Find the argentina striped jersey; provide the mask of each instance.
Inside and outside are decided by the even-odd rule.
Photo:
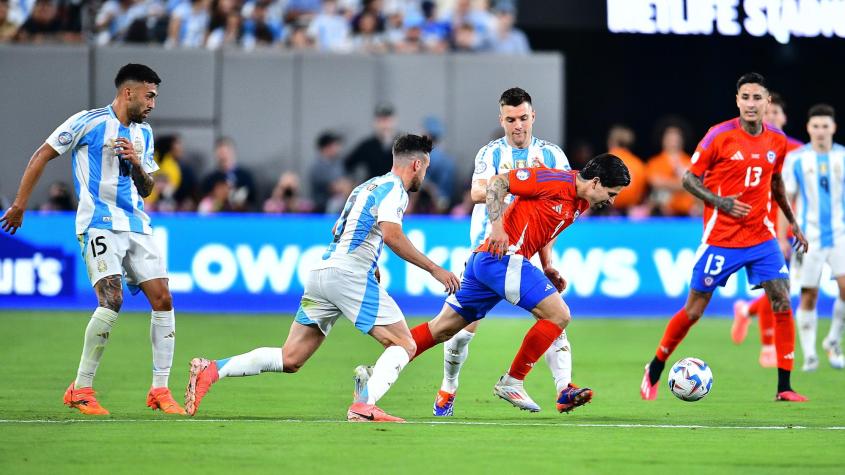
[[[788,195],[797,197],[795,212],[798,223],[809,243],[810,248],[814,250],[845,244],[845,177],[845,147],[839,144],[834,144],[830,152],[824,153],[815,152],[811,145],[807,144],[787,155],[783,170],[783,180]]]

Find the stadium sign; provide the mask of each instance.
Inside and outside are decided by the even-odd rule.
[[[742,33],[757,37],[769,35],[784,45],[794,37],[832,37],[845,38],[845,0],[607,0],[607,27],[613,33],[696,35],[711,35],[736,36]]]

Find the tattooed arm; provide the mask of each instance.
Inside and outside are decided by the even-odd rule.
[[[688,170],[684,175],[683,180],[683,186],[689,193],[736,218],[744,217],[750,212],[751,206],[739,200],[740,194],[725,197],[717,195],[708,189],[703,183],[702,179]]]
[[[133,166],[131,176],[133,181],[136,186],[141,197],[146,198],[151,194],[154,186],[154,180],[151,174],[146,173],[139,166]]]
[[[782,175],[779,173],[774,173],[772,177],[771,188],[771,192],[774,199],[777,203],[787,222],[791,225],[795,238],[793,246],[797,252],[802,253],[807,252],[808,248],[808,243],[796,221],[786,193]]]
[[[501,257],[507,252],[508,244],[508,237],[503,226],[503,217],[505,209],[504,199],[509,192],[509,183],[507,174],[493,176],[487,183],[486,198],[486,205],[487,211],[491,224],[491,233],[489,237],[489,251],[493,256]]]

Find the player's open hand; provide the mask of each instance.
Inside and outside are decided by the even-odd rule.
[[[460,287],[460,279],[453,273],[446,270],[439,266],[430,273],[434,278],[444,285],[445,291],[449,294],[454,294]]]
[[[792,228],[794,236],[794,240],[792,246],[796,253],[800,256],[808,251],[808,242],[800,228],[797,223],[792,224]]]
[[[546,276],[556,288],[558,292],[563,292],[567,286],[567,282],[560,274],[557,270],[552,267],[548,267],[544,269],[544,273]]]
[[[488,252],[495,257],[501,259],[507,252],[509,245],[509,241],[507,233],[504,230],[502,226],[496,226],[494,225],[488,238]]]
[[[115,149],[115,153],[120,159],[129,161],[134,167],[141,167],[141,163],[132,143],[124,137],[119,137],[114,141]]]
[[[22,223],[24,211],[23,209],[13,204],[10,208],[8,208],[0,219],[0,226],[2,230],[11,234],[15,234],[16,230],[22,226]]]
[[[748,215],[752,208],[749,204],[738,200],[742,193],[725,197],[721,197],[717,203],[717,208],[727,213],[731,216],[737,218],[742,218]]]

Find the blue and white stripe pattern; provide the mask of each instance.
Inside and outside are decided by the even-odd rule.
[[[792,152],[787,156],[783,170],[783,178],[787,194],[796,196],[796,207],[795,211],[799,225],[808,240],[811,249],[828,248],[845,244],[845,147],[835,143],[829,153],[817,153],[809,144]]]
[[[315,268],[339,267],[347,269],[360,269],[367,272],[375,268],[383,246],[383,235],[379,223],[386,221],[401,224],[408,204],[408,195],[400,178],[391,173],[370,179],[356,187],[348,198],[343,210],[335,225],[333,242],[329,245],[320,262]]]
[[[564,152],[556,144],[533,137],[529,147],[521,149],[510,146],[504,136],[489,143],[480,149],[476,157],[473,180],[483,179],[488,180],[495,175],[507,172],[514,169],[543,166],[551,169],[570,170],[570,165]],[[482,203],[474,206],[471,221],[470,236],[472,249],[477,248],[489,235],[491,228],[487,214],[486,205]],[[513,199],[512,195],[508,195],[505,200],[506,205],[510,203]]]
[[[111,107],[107,107],[80,112],[72,116],[55,130],[45,142],[60,154],[71,151],[75,190],[79,202],[76,221],[76,234],[83,234],[90,228],[106,229],[151,234],[150,219],[144,211],[143,200],[132,180],[130,165],[116,156],[114,152],[114,141],[119,137],[127,138],[132,144],[142,163],[143,170],[149,174],[159,169],[154,159],[153,132],[147,123],[132,123],[127,127],[121,124]]]

